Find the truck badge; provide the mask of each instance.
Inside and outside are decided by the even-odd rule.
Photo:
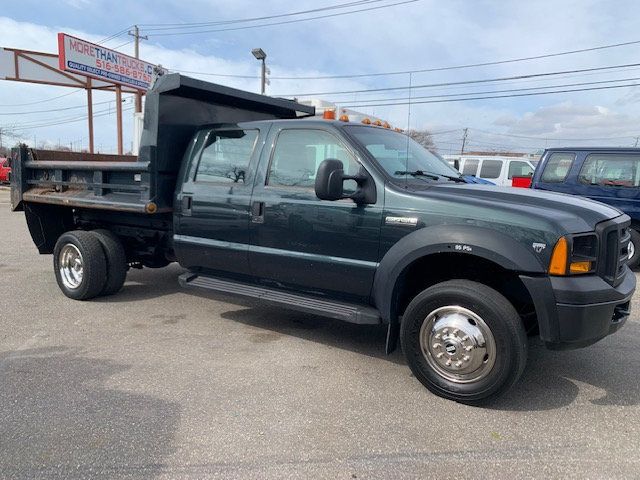
[[[385,223],[388,225],[398,225],[412,227],[417,225],[418,221],[418,217],[397,217],[387,216],[385,219]]]
[[[533,248],[536,253],[540,253],[546,248],[546,244],[542,243],[534,242],[532,245]]]

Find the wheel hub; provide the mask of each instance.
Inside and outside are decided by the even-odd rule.
[[[83,259],[81,253],[75,245],[70,243],[63,246],[59,254],[59,270],[61,279],[65,287],[71,289],[75,289],[79,287],[83,280]]]
[[[460,383],[467,383],[479,380],[488,374],[495,362],[495,340],[487,324],[474,312],[459,306],[446,306],[437,309],[429,314],[423,323],[420,333],[420,344],[423,355],[429,364],[435,371],[448,380]]]

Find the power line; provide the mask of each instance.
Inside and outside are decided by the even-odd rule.
[[[13,128],[12,131],[23,131],[30,130],[47,127],[78,122],[87,120],[88,116],[86,116],[71,118],[64,121],[56,121],[48,123],[44,123],[39,125],[31,125],[17,128]],[[111,115],[115,113],[115,111],[109,111],[105,110],[94,115],[94,118],[97,118]],[[128,107],[124,107],[122,111],[129,111],[133,110],[133,106]]]
[[[367,4],[383,2],[387,0],[358,0],[314,9],[257,17],[238,19],[207,22],[187,23],[167,23],[145,24],[140,24],[141,27],[145,27],[145,31],[172,30],[190,28],[200,28],[210,26],[227,25],[239,23],[255,22],[259,21],[285,17],[302,15],[312,13],[317,13],[323,11],[346,8]]]
[[[133,25],[130,25],[125,28],[97,42],[97,44],[102,44],[123,35],[127,33],[132,26]]]
[[[44,110],[37,110],[25,112],[0,112],[0,116],[22,115],[26,115],[40,113],[46,113],[64,111],[78,109],[82,108],[86,108],[86,105],[78,105],[80,106],[75,106]],[[93,106],[106,104],[111,103],[115,103],[115,100],[107,100],[109,101],[95,102],[94,101]]]
[[[397,2],[388,4],[353,10],[352,11],[316,16],[299,19],[281,21],[277,22],[266,23],[255,25],[216,29],[195,31],[149,34],[150,37],[167,36],[189,35],[205,33],[210,33],[228,31],[233,31],[265,27],[303,22],[314,20],[337,17],[367,11],[382,9],[405,4],[414,3],[421,0],[404,0]]]
[[[518,94],[500,95],[478,97],[458,98],[435,100],[412,101],[411,104],[421,104],[444,103],[467,101],[505,98],[522,97],[544,95],[564,93],[613,89],[640,86],[640,82],[634,84],[620,85],[593,87],[574,89],[559,90],[546,92],[522,93]],[[410,102],[396,102],[394,103],[382,103],[366,105],[367,107],[390,106],[408,105]],[[344,108],[357,107],[360,105],[343,105]]]
[[[481,79],[452,82],[448,82],[418,85],[411,87],[412,89],[462,85],[496,82],[510,80],[517,80],[535,78],[585,72],[602,71],[623,68],[640,66],[640,63],[626,64],[601,67],[595,67],[562,71],[520,75],[508,77],[500,77],[488,79]],[[399,86],[397,87],[390,87],[343,91],[316,92],[308,93],[282,94],[272,96],[289,97],[300,97],[349,94],[390,91],[403,90],[409,90],[408,86]]]
[[[0,107],[4,108],[9,107],[27,106],[34,105],[51,101],[57,99],[65,97],[79,92],[84,91],[85,90],[73,90],[75,91],[68,92],[64,94],[57,96],[32,102],[23,103],[17,104],[6,104],[0,105]]]
[[[606,140],[625,139],[634,138],[634,135],[625,136],[609,137],[605,137],[597,138],[591,137],[587,139],[583,138],[563,138],[531,136],[493,132],[475,128],[472,128],[472,130],[486,134],[493,135],[525,139],[546,140],[551,140],[551,139],[563,141],[570,141],[593,140]]]
[[[314,80],[337,79],[374,77],[386,76],[403,75],[411,73],[423,73],[491,66],[535,60],[608,49],[640,44],[640,40],[624,42],[579,49],[511,59],[469,64],[408,70],[395,71],[372,73],[333,75],[301,76],[271,76],[270,78],[274,80]],[[183,70],[182,73],[184,73],[232,78],[252,79],[259,78],[259,76],[229,74]]]
[[[415,96],[411,97],[412,100],[419,99],[442,98],[475,95],[479,95],[516,92],[537,90],[554,88],[558,88],[614,83],[640,80],[640,77],[633,77],[629,78],[598,81],[588,82],[581,82],[566,84],[541,86],[533,87],[511,89],[495,90],[490,91],[468,92],[421,96]],[[356,103],[360,107],[366,107],[372,102],[381,102],[397,100],[408,100],[410,97],[386,97],[388,98],[370,99],[356,100],[348,105],[353,107]]]

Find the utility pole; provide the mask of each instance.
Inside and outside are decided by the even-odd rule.
[[[139,32],[139,27],[135,24],[133,30],[128,32],[128,34],[134,37],[134,55],[136,59],[139,59],[139,44],[140,40],[148,40],[148,36],[141,36]],[[142,110],[142,94],[138,92],[135,97],[135,112],[139,114]]]
[[[637,147],[640,139],[640,136],[636,136],[635,138],[635,142],[634,147],[635,148]],[[0,148],[1,146],[1,128],[0,130]]]
[[[0,126],[0,151],[3,147],[2,135],[3,131],[2,133],[2,129]]]
[[[464,150],[468,134],[468,128],[464,128],[464,133],[462,141],[461,153],[459,154],[463,155],[464,154]]]

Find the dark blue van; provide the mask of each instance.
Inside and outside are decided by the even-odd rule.
[[[616,207],[631,217],[632,221],[631,241],[629,245],[629,266],[636,267],[640,262],[640,148],[591,148],[555,148],[545,150],[540,162],[535,171],[532,179],[531,188],[582,196]]]

